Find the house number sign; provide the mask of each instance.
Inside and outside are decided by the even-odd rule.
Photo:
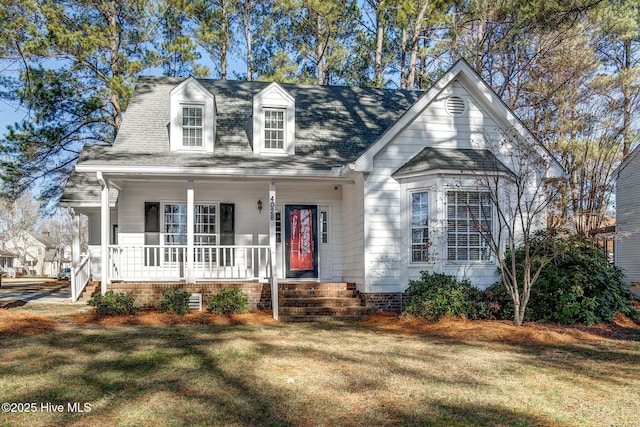
[[[276,211],[275,204],[275,197],[272,195],[270,198],[269,208],[270,210],[270,219],[271,221],[275,221],[275,215]]]

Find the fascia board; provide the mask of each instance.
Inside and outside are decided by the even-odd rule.
[[[427,177],[436,175],[461,178],[478,178],[476,177],[499,176],[508,179],[513,180],[513,176],[505,172],[486,171],[476,170],[461,170],[438,169],[404,174],[393,175],[393,178],[398,180]]]
[[[145,166],[125,166],[103,165],[76,165],[75,171],[83,173],[95,173],[100,172],[111,176],[118,175],[127,175],[131,176],[135,175],[178,176],[217,176],[258,177],[298,177],[302,178],[306,177],[313,178],[340,178],[341,174],[339,170],[331,170],[323,171],[307,169],[296,169],[284,170],[262,169],[254,168],[248,169],[226,168],[204,167],[167,167]]]

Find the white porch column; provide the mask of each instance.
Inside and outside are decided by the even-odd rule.
[[[194,189],[194,180],[189,180],[187,184],[187,252],[185,255],[185,262],[186,266],[185,273],[185,277],[186,283],[195,283],[194,268],[194,228],[195,212]]]
[[[276,186],[275,182],[270,182],[269,189],[269,241],[270,249],[271,271],[271,292],[272,302],[273,318],[278,320],[279,316],[278,291],[278,276],[276,256]]]
[[[80,263],[81,257],[80,251],[81,249],[80,238],[81,226],[80,215],[74,212],[73,209],[69,209],[71,215],[72,213],[72,245],[71,249],[72,263],[71,287],[72,295],[72,301],[76,301],[78,296],[76,295],[75,274]]]
[[[109,187],[101,172],[97,172],[97,180],[102,184],[101,197],[101,292],[103,296],[107,291],[107,286],[110,282],[109,254],[110,234],[110,216],[109,193]]]

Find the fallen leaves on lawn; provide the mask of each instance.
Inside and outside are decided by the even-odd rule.
[[[34,335],[47,333],[53,331],[56,327],[56,322],[47,317],[18,311],[16,312],[4,309],[0,309],[0,336],[19,335]]]
[[[82,323],[87,323],[98,324],[107,326],[130,325],[165,325],[169,324],[190,325],[236,325],[241,324],[264,325],[269,325],[278,323],[278,321],[274,320],[270,311],[252,311],[247,313],[224,315],[218,315],[205,312],[190,312],[185,315],[180,315],[168,313],[161,313],[154,310],[141,311],[133,315],[109,316],[100,316],[93,312],[79,314],[73,317],[72,322],[77,324]]]
[[[420,334],[455,340],[499,341],[513,343],[542,344],[561,344],[586,340],[591,340],[604,338],[613,339],[620,339],[640,341],[640,325],[624,315],[617,314],[614,318],[614,322],[610,324],[601,324],[590,327],[581,325],[573,326],[528,322],[519,327],[508,321],[475,320],[471,321],[462,319],[445,317],[438,322],[430,322],[420,318],[411,316],[399,316],[393,313],[375,313],[367,318],[364,323],[381,329],[409,335]]]

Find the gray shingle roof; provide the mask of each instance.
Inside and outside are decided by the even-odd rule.
[[[217,167],[284,169],[288,168],[329,169],[354,161],[421,96],[422,92],[353,87],[301,85],[281,85],[295,100],[296,117],[295,142],[296,157],[285,159],[254,155],[252,147],[252,98],[270,83],[263,82],[197,80],[216,97],[216,138],[213,154],[201,154],[169,152],[170,93],[183,79],[160,77],[140,77],[119,132],[112,146],[88,146],[81,153],[78,164],[91,165],[154,166]]]
[[[464,149],[440,148],[426,147],[401,167],[393,173],[393,177],[418,173],[431,170],[474,171],[496,171],[512,173],[501,161],[488,150],[474,149]]]

